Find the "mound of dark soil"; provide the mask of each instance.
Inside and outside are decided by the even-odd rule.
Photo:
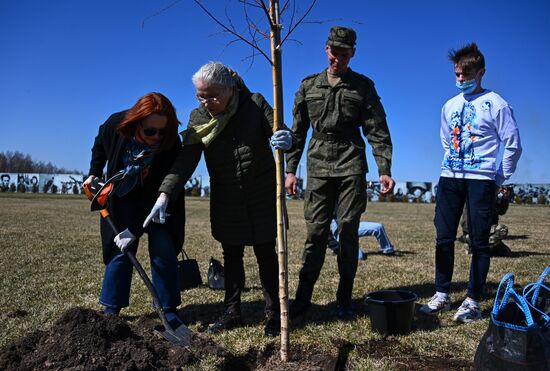
[[[15,343],[4,348],[0,355],[0,370],[36,370],[69,368],[91,370],[119,369],[128,370],[175,369],[185,366],[197,362],[201,353],[215,354],[224,357],[231,357],[229,352],[203,337],[195,336],[192,345],[188,348],[173,346],[165,340],[155,336],[153,331],[139,331],[120,317],[103,315],[90,309],[74,308],[67,311],[49,330],[32,332]],[[201,352],[193,352],[196,347]]]
[[[195,335],[190,346],[186,347],[175,346],[156,335],[153,329],[155,322],[145,317],[139,317],[134,326],[120,317],[105,315],[89,309],[74,308],[69,310],[48,330],[32,332],[16,342],[0,350],[0,370],[56,370],[63,369],[86,370],[180,370],[194,364],[206,356],[215,355],[221,359],[220,369],[225,370],[335,370],[337,355],[322,355],[313,348],[293,347],[288,363],[281,363],[278,348],[272,345],[263,350],[251,349],[246,355],[236,356],[200,333]]]

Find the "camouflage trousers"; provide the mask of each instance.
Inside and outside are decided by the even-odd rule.
[[[499,223],[491,226],[489,238],[489,247],[491,252],[491,256],[510,256],[512,252],[508,246],[502,241],[507,238],[508,234],[508,226]],[[471,254],[470,243],[470,239],[469,234],[463,232],[463,234],[456,239],[464,244],[464,248],[467,250],[468,254]]]
[[[296,295],[296,300],[303,303],[310,302],[314,286],[318,278],[324,262],[331,222],[334,217],[337,221],[341,247],[338,254],[337,261],[340,278],[336,297],[338,302],[346,305],[351,304],[352,290],[358,262],[357,258],[359,246],[358,230],[361,214],[365,211],[367,199],[365,175],[354,175],[352,176],[327,178],[309,177],[304,199],[304,213],[307,233],[302,260],[302,265],[299,276],[299,283]]]

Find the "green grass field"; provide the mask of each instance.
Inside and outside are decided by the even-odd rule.
[[[104,267],[101,259],[98,214],[89,212],[89,202],[82,196],[62,196],[0,193],[0,348],[31,331],[48,327],[68,309],[77,306],[101,309],[97,302]],[[449,368],[467,367],[472,360],[478,343],[488,324],[488,319],[497,285],[505,272],[515,272],[518,286],[535,280],[550,261],[550,207],[511,205],[508,213],[500,220],[509,227],[510,239],[506,241],[514,253],[513,257],[493,257],[488,279],[486,299],[481,303],[485,319],[472,325],[457,325],[452,321],[453,311],[433,320],[415,319],[413,333],[385,339],[372,331],[369,317],[364,315],[351,322],[337,322],[333,316],[338,276],[335,257],[329,253],[314,293],[314,306],[306,319],[292,324],[291,345],[312,345],[332,352],[337,341],[349,341],[348,369],[394,369],[413,363],[447,359]],[[416,291],[422,303],[433,294],[434,250],[433,204],[370,203],[362,219],[383,222],[400,256],[387,257],[376,254],[377,244],[375,238],[362,238],[360,244],[368,254],[367,260],[359,262],[353,297],[361,307],[365,293],[381,289],[400,288]],[[247,277],[242,310],[248,326],[215,336],[215,340],[237,353],[278,343],[278,339],[268,339],[263,336],[262,315],[262,294],[252,249],[247,249],[245,259]],[[204,282],[210,255],[222,260],[221,247],[210,235],[208,199],[188,198],[187,203],[186,250],[189,256],[198,260]],[[190,329],[197,330],[215,319],[222,311],[223,292],[211,290],[204,286],[182,292],[183,312],[191,320]],[[305,232],[302,201],[288,201],[290,228],[288,236],[289,258],[289,292],[292,299],[296,288]],[[457,244],[452,308],[457,308],[465,295],[469,269],[469,258],[461,244]],[[135,274],[130,308],[124,310],[122,315],[134,316],[152,313],[149,295],[139,278]],[[144,240],[137,257],[145,267],[149,268],[146,244]],[[206,359],[197,368],[208,369],[213,366]],[[12,316],[16,310],[28,311],[27,316]]]

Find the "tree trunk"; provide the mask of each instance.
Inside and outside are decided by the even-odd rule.
[[[289,353],[288,304],[288,261],[286,227],[287,223],[285,223],[286,213],[284,181],[285,177],[284,172],[284,153],[280,150],[275,150],[276,154],[277,210],[277,245],[279,272],[279,289],[281,332],[280,336],[281,342],[281,346],[280,353],[282,361],[287,362]],[[270,33],[272,69],[274,107],[274,113],[273,115],[274,123],[273,127],[274,131],[279,130],[283,125],[282,73],[282,63],[281,50],[279,46],[280,42],[279,0],[270,0],[270,14],[271,20]]]

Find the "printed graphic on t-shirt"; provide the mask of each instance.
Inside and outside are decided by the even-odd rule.
[[[444,160],[443,167],[453,170],[470,170],[479,169],[483,159],[475,154],[474,148],[474,144],[479,138],[479,131],[476,122],[477,117],[474,105],[467,101],[463,106],[461,113],[457,111],[451,113],[450,128],[450,150],[448,155]]]
[[[481,105],[482,110],[486,111],[490,111],[493,105],[491,101],[489,100],[485,100]]]

